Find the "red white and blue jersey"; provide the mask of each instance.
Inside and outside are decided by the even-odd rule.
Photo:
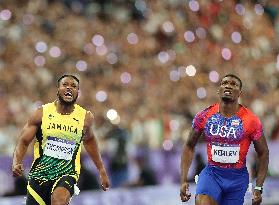
[[[214,166],[225,168],[241,168],[246,166],[246,156],[251,142],[260,139],[263,133],[262,125],[258,117],[255,116],[250,110],[245,107],[241,105],[237,113],[233,117],[227,118],[221,115],[219,111],[219,103],[212,105],[198,113],[195,117],[192,123],[192,126],[196,132],[203,133],[207,142],[207,146],[208,164]]]

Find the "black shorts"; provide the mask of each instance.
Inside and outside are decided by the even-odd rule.
[[[59,187],[63,187],[67,189],[70,193],[71,197],[74,193],[74,186],[76,183],[76,179],[72,176],[64,176],[56,180],[51,180],[41,183],[37,180],[33,179],[29,179],[28,185],[27,188],[27,196],[26,205],[50,205],[51,203],[51,195],[55,188]]]

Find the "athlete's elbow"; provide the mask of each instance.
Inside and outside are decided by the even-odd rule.
[[[264,149],[260,152],[258,152],[258,157],[260,161],[263,161],[268,163],[269,159],[269,149],[267,148],[265,149]]]

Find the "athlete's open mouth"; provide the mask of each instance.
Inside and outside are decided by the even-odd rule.
[[[233,93],[229,90],[225,90],[224,93],[226,95],[231,95]]]
[[[72,98],[73,96],[73,95],[70,91],[66,91],[68,92],[65,92],[64,96],[68,98]]]

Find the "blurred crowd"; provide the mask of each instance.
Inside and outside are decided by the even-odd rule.
[[[242,80],[244,85],[241,103],[251,108],[262,120],[266,137],[270,140],[279,140],[279,57],[278,53],[279,43],[279,2],[275,0],[257,1],[193,0],[92,0],[32,0],[26,1],[12,0],[10,1],[0,1],[0,154],[11,155],[16,139],[28,116],[35,108],[56,98],[56,81],[61,74],[67,73],[76,74],[81,80],[81,90],[78,103],[95,113],[96,121],[94,129],[100,140],[101,151],[115,150],[115,143],[109,137],[105,137],[112,127],[117,126],[127,132],[127,140],[128,152],[139,146],[155,149],[163,148],[169,150],[182,142],[191,124],[191,121],[196,112],[217,101],[217,90],[218,82],[223,75],[229,73],[237,74]]]

